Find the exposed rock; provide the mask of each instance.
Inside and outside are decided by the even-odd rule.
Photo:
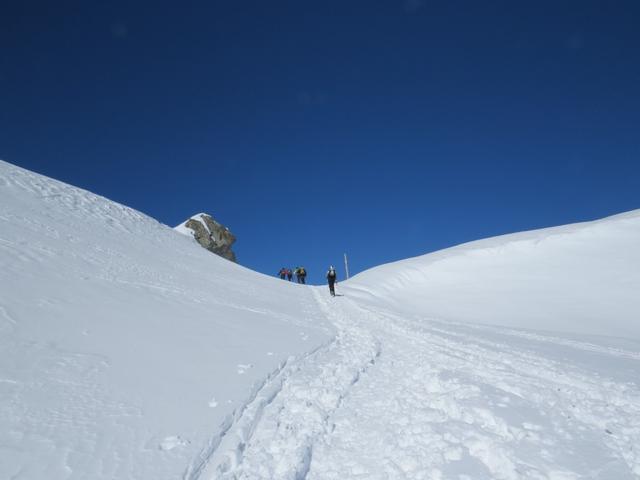
[[[235,253],[231,250],[232,244],[236,241],[236,237],[231,233],[229,229],[216,221],[208,214],[202,213],[192,217],[188,220],[174,229],[184,234],[191,235],[202,247],[222,257],[235,262],[237,261]]]

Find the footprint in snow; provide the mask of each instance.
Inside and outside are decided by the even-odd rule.
[[[177,447],[181,447],[189,444],[189,441],[183,439],[179,436],[171,436],[165,438],[160,444],[158,449],[165,451],[169,451]]]
[[[244,374],[246,371],[254,367],[253,366],[252,364],[245,364],[247,365],[242,364],[238,364],[237,367],[237,373],[240,375]]]

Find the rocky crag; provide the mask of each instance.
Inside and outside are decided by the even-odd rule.
[[[174,228],[179,232],[191,236],[204,248],[222,257],[237,263],[236,256],[231,247],[236,240],[236,238],[228,228],[214,220],[212,216],[201,212]]]

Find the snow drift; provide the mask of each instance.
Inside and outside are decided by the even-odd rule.
[[[349,295],[371,302],[388,303],[393,310],[426,317],[522,328],[625,337],[640,339],[640,209],[601,220],[502,236],[473,242],[422,256],[380,266],[357,275],[349,283]]]

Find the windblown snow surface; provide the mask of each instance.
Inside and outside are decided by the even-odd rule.
[[[0,479],[458,479],[640,479],[640,294],[640,210],[594,222],[493,238],[372,269],[338,285],[338,297],[329,297],[326,287],[299,286],[256,273],[206,252],[189,238],[133,210],[89,193],[0,161]]]

